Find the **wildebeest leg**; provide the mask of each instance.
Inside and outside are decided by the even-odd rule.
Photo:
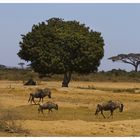
[[[45,115],[43,111],[43,110],[42,108],[41,112],[43,115],[44,117]]]
[[[38,114],[40,114],[40,110],[38,110]]]
[[[112,109],[110,117],[111,115],[113,119],[113,113],[114,109],[113,111]]]
[[[101,111],[102,116],[105,118],[106,118],[103,113],[103,111]]]
[[[44,115],[43,109],[42,108],[41,113]]]
[[[43,96],[42,98],[42,103],[43,101]]]
[[[40,97],[38,102],[42,101],[41,100],[41,99]]]
[[[50,111],[53,112],[52,109],[49,109],[48,113],[50,113]]]
[[[38,109],[38,116],[40,113],[41,112],[43,116],[45,116],[43,110],[44,109],[40,109],[39,111]]]
[[[111,113],[109,117],[107,118],[110,118],[112,116],[113,119],[113,110],[110,110],[110,114]]]
[[[34,102],[34,97],[32,97],[32,100],[30,101],[32,101],[36,104],[35,100]]]
[[[31,103],[31,94],[28,100],[28,103],[30,101]]]
[[[50,113],[50,110],[48,110],[48,113]]]

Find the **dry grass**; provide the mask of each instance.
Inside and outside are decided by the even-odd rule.
[[[23,129],[21,121],[16,122],[18,121],[15,120],[20,119],[20,115],[19,117],[15,112],[11,111],[8,111],[6,112],[1,113],[0,118],[0,131],[2,132],[11,133],[15,133],[16,135],[18,134],[26,136],[29,132],[27,131],[29,130]]]
[[[0,117],[4,113],[9,111],[14,113],[15,111],[18,117],[15,117],[14,121],[22,124],[23,129],[28,129],[30,132],[30,136],[140,136],[140,108],[139,104],[140,100],[139,87],[140,89],[140,83],[120,83],[88,82],[71,82],[68,88],[61,88],[61,82],[42,82],[37,86],[23,86],[23,83],[19,81],[18,82],[12,81],[0,81],[0,94],[1,92],[0,101],[0,105],[2,106],[0,109]],[[38,105],[32,105],[28,103],[29,93],[33,92],[39,88],[44,88],[46,87],[50,88],[52,92],[52,98],[50,99],[46,97],[44,101],[53,101],[59,105],[59,111],[54,110],[53,113],[48,114],[46,110],[44,117],[42,114],[38,114],[37,107],[38,109]],[[118,100],[123,102],[125,106],[123,113],[119,113],[118,110],[115,111],[113,119],[104,119],[101,115],[97,116],[94,115],[97,103],[99,103],[108,100]],[[12,134],[6,133],[0,133],[0,136],[16,136],[17,134]],[[134,92],[130,92],[130,89],[137,90],[137,94]],[[105,115],[108,116],[110,112],[105,112]],[[18,136],[25,136],[22,134],[18,134]]]

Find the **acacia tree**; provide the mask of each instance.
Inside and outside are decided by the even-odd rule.
[[[120,61],[121,62],[129,64],[135,67],[135,71],[136,73],[138,71],[138,67],[140,63],[140,54],[136,53],[138,54],[132,53],[128,53],[130,54],[119,54],[119,55],[108,58],[109,59],[113,61],[114,62]]]
[[[97,71],[97,69],[104,54],[104,48],[103,50],[104,42],[100,32],[97,32],[89,29],[89,27],[86,27],[85,24],[81,24],[77,21],[64,21],[63,19],[57,18],[52,18],[44,22],[42,22],[36,25],[33,25],[32,30],[25,35],[22,35],[22,40],[20,43],[20,48],[21,48],[18,53],[18,56],[26,61],[30,61],[33,69],[40,74],[44,76],[48,74],[64,74],[64,78],[62,83],[62,87],[68,87],[68,85],[71,79],[71,76],[73,72],[84,73],[88,73]]]
[[[21,62],[17,64],[22,67],[21,68],[21,69],[25,69],[24,68],[25,63]]]

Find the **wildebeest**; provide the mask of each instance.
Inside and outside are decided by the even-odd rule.
[[[51,91],[49,89],[45,88],[46,89],[38,89],[38,91],[34,93],[30,93],[30,98],[29,96],[28,103],[30,100],[30,103],[34,102],[36,104],[34,100],[34,98],[39,98],[39,103],[41,100],[41,98],[43,103],[43,98],[47,96],[50,98],[51,98]]]
[[[47,108],[49,113],[51,111],[52,113],[52,109],[58,110],[58,105],[52,102],[45,102],[47,103],[39,104],[38,113],[40,113],[40,111],[43,115],[43,110],[47,110]]]
[[[105,119],[106,118],[103,113],[103,111],[110,111],[111,114],[110,115],[108,118],[111,116],[113,117],[113,113],[115,109],[119,108],[119,111],[122,112],[124,107],[125,106],[121,103],[117,101],[113,101],[111,100],[105,103],[99,104],[98,103],[96,110],[95,115],[99,115],[98,114],[100,111],[102,115]]]

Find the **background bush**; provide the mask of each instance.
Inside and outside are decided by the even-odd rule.
[[[113,69],[110,71],[106,71],[108,72],[103,71],[97,72],[96,73],[84,74],[81,75],[76,73],[73,73],[72,78],[73,81],[93,81],[97,82],[104,81],[121,82],[140,82],[140,72],[135,72],[133,71],[129,72],[124,71],[126,70],[117,69],[119,70]],[[0,80],[12,80],[16,81],[20,80],[25,82],[26,81],[30,78],[32,78],[37,81],[43,80],[44,81],[62,81],[63,77],[63,75],[59,74],[52,75],[48,75],[47,77],[42,78],[41,79],[39,75],[30,69],[26,68],[28,69],[11,68],[0,68]]]

